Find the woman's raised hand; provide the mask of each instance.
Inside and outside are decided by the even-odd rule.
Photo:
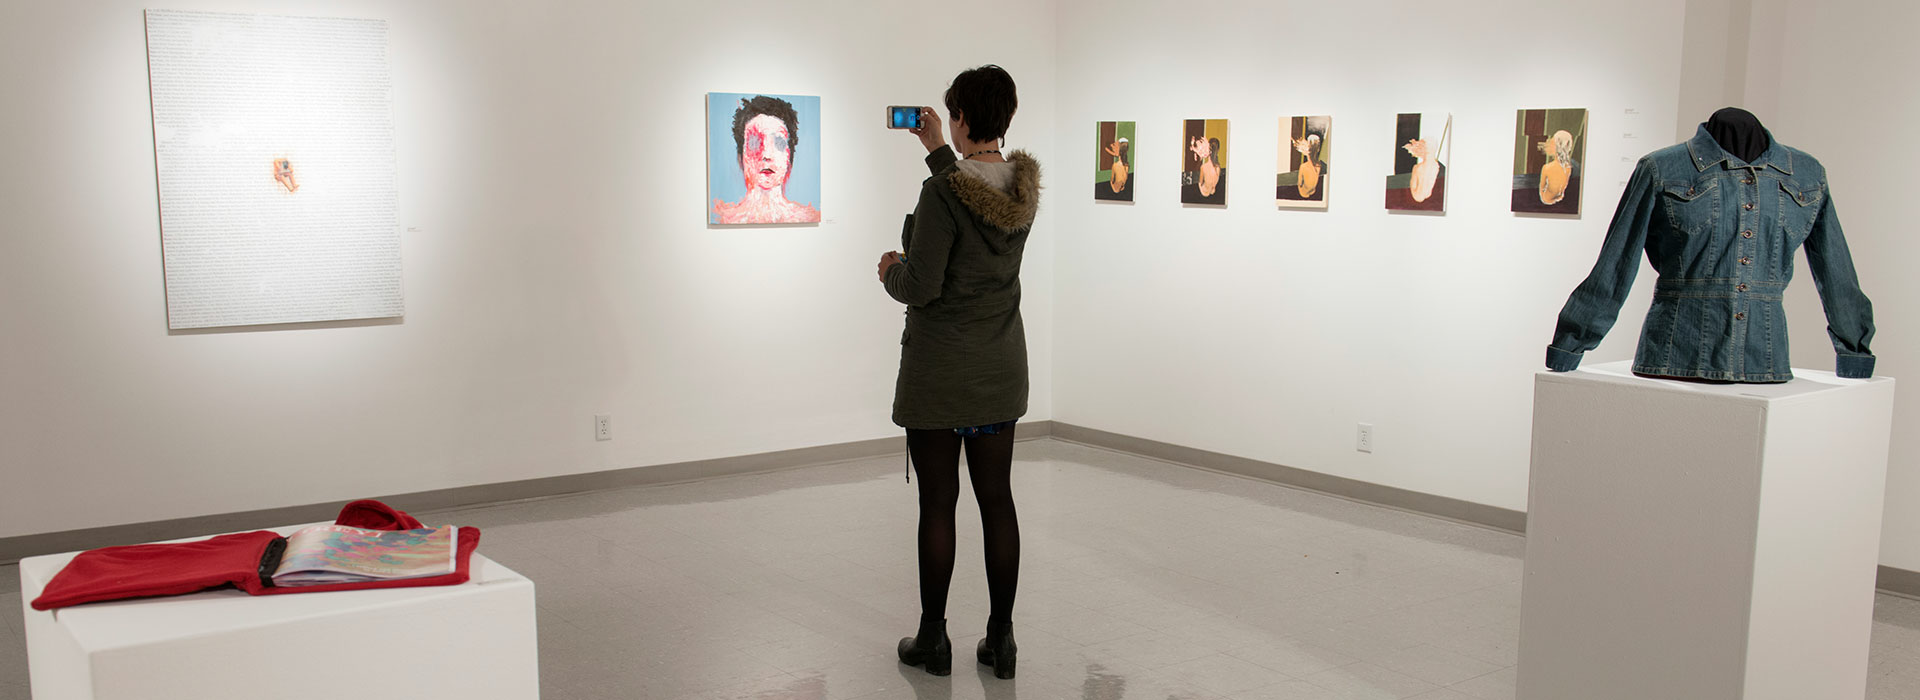
[[[943,123],[936,110],[929,107],[920,108],[921,126],[907,130],[918,138],[929,153],[946,145],[943,134]]]

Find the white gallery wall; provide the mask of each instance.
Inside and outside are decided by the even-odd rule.
[[[1558,309],[1596,259],[1612,210],[1639,155],[1672,142],[1680,80],[1682,4],[1655,0],[1603,3],[1484,1],[1470,7],[1414,1],[1337,4],[1250,0],[1217,4],[1199,17],[1177,3],[1073,2],[1061,8],[1057,141],[1069,160],[1053,174],[1058,241],[1055,417],[1059,421],[1515,510],[1526,509],[1533,373],[1542,367]],[[1576,219],[1509,213],[1516,109],[1589,108],[1584,214]],[[1452,112],[1453,138],[1445,215],[1387,213],[1382,200],[1394,153],[1394,115],[1401,112]],[[1279,211],[1273,201],[1281,116],[1331,114],[1328,211]],[[1231,118],[1228,208],[1185,207],[1178,202],[1179,119]],[[1138,120],[1136,204],[1097,203],[1056,183],[1092,180],[1090,146],[1096,120]],[[1649,270],[1605,343],[1585,359],[1592,363],[1630,358],[1653,287]],[[1356,452],[1356,426],[1374,425],[1374,452]]]
[[[1920,572],[1920,430],[1920,374],[1920,279],[1910,269],[1920,247],[1915,235],[1907,173],[1920,148],[1900,135],[1905,116],[1920,113],[1920,90],[1901,77],[1920,64],[1920,47],[1911,42],[1909,28],[1920,24],[1920,6],[1914,3],[1854,0],[1816,4],[1753,0],[1747,100],[1776,137],[1819,158],[1827,168],[1832,195],[1863,286],[1874,305],[1876,374],[1902,379],[1896,398],[1883,535],[1882,564]],[[1833,360],[1820,303],[1802,257],[1797,279],[1786,296],[1795,366],[1830,368]]]
[[[0,538],[13,536],[677,462],[887,437],[902,312],[874,279],[879,253],[894,249],[926,168],[914,137],[882,129],[885,104],[934,104],[959,69],[995,61],[1016,75],[1024,99],[1009,142],[1053,161],[1054,13],[1048,4],[1007,0],[974,4],[1006,29],[960,43],[930,40],[951,17],[945,8],[895,3],[357,2],[127,1],[0,3],[0,366]],[[390,25],[406,306],[405,320],[169,334],[166,324],[142,10],[151,8],[387,19]],[[707,228],[704,98],[709,90],[820,95],[824,221],[818,226]],[[1044,208],[1025,262],[1025,308],[1034,376],[1030,420],[1050,419],[1052,212]],[[615,439],[595,442],[591,417],[611,413]]]

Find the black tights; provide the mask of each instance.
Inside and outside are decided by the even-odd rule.
[[[1009,424],[997,434],[962,437],[950,429],[930,430],[908,429],[908,450],[918,477],[920,512],[918,544],[923,623],[943,620],[955,559],[955,512],[959,491],[958,463],[963,444],[975,496],[980,508],[991,609],[989,623],[1010,624],[1018,576],[1020,545],[1017,517],[1009,483],[1015,428]]]

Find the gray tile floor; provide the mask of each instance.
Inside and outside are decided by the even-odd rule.
[[[1512,700],[1523,543],[1519,537],[1081,446],[1043,440],[1019,445],[1014,486],[1022,517],[1024,560],[1015,621],[1022,654],[1017,680],[1001,682],[968,661],[988,615],[977,515],[962,497],[959,554],[948,616],[957,654],[954,676],[939,678],[897,664],[892,648],[917,622],[913,487],[902,481],[900,458],[879,459],[679,485],[607,492],[436,514],[430,518],[484,527],[482,552],[538,583],[542,686],[545,700],[939,698],[1134,700],[1418,698],[1422,700]],[[1877,600],[1869,699],[1920,698],[1920,602],[1883,595]],[[28,697],[16,567],[0,567],[0,699]]]

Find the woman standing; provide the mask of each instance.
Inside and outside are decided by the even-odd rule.
[[[1010,625],[1021,553],[1018,524],[1009,482],[1016,421],[1027,409],[1028,379],[1019,276],[1023,251],[1038,208],[1039,164],[1022,150],[1003,155],[999,146],[1018,104],[1014,80],[999,66],[987,65],[960,73],[944,94],[953,148],[940,135],[941,119],[933,109],[922,109],[923,128],[912,130],[929,152],[926,162],[933,175],[924,181],[916,208],[903,233],[904,253],[883,254],[877,270],[888,294],[908,307],[892,420],[907,430],[910,461],[920,477],[918,547],[922,616],[916,636],[900,640],[900,661],[942,676],[951,673],[952,647],[945,630],[945,609],[954,561],[959,454],[964,449],[982,520],[991,610],[976,656],[1002,679],[1014,678],[1016,647]]]

